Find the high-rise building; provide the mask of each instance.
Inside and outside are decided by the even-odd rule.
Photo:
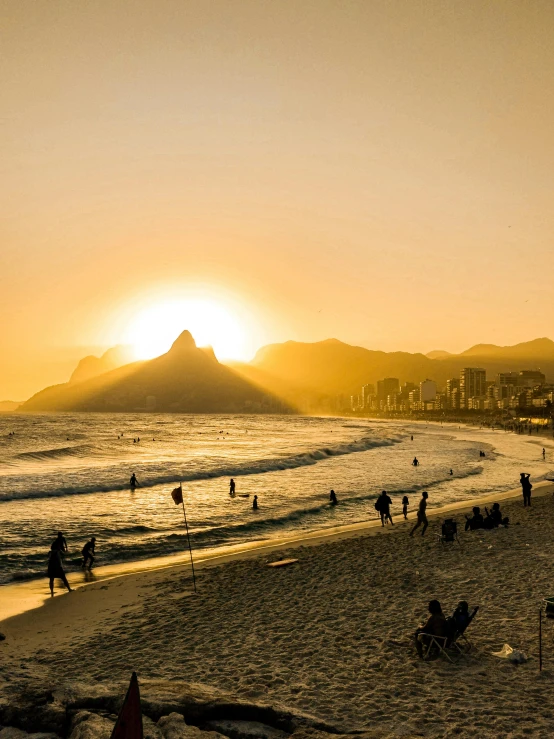
[[[437,393],[436,383],[431,380],[427,379],[420,383],[420,398],[421,402],[435,401]]]
[[[378,404],[386,403],[388,396],[399,392],[400,386],[399,379],[395,378],[386,378],[377,382],[377,398]]]
[[[367,384],[362,386],[361,398],[361,402],[362,408],[367,409],[371,408],[373,397],[375,394],[375,386],[372,384]]]
[[[483,398],[486,394],[486,373],[485,369],[479,368],[473,368],[463,368],[460,373],[460,408],[466,409],[470,408],[469,399],[474,398]],[[479,406],[472,403],[471,407]]]
[[[446,381],[446,404],[448,408],[454,409],[458,409],[460,406],[460,382],[459,378],[452,378]]]
[[[519,372],[517,383],[519,387],[529,388],[545,384],[546,378],[544,374],[539,370],[524,370]]]

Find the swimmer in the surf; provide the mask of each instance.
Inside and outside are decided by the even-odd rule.
[[[230,479],[229,487],[230,487],[229,491],[229,495],[232,497],[236,496],[235,495],[235,482],[233,478]]]
[[[252,508],[254,509],[252,510],[258,510],[258,501],[257,503],[258,496],[256,495],[254,495],[253,504]]]
[[[419,462],[417,458],[418,457],[414,457],[414,459],[412,463],[413,466],[415,467],[419,466]]]
[[[135,487],[139,486],[139,484],[135,473],[133,473],[130,479],[130,484],[131,488],[135,488]]]
[[[333,489],[332,491],[331,489],[329,497],[330,503],[332,506],[337,505],[338,501],[335,493]]]

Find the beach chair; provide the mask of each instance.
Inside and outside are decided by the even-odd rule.
[[[479,606],[476,606],[469,617],[466,625],[464,629],[453,628],[451,633],[445,636],[438,636],[430,634],[421,633],[426,639],[421,657],[425,661],[429,661],[434,658],[438,658],[442,653],[452,664],[470,651],[473,646],[465,633],[479,610]],[[453,624],[453,620],[449,617],[446,624]],[[449,653],[449,650],[454,653],[455,660]]]
[[[454,519],[450,518],[444,520],[441,527],[441,532],[435,535],[438,537],[438,541],[442,544],[457,542],[461,546],[460,542],[458,538],[457,529],[457,523]]]

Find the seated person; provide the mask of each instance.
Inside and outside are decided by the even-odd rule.
[[[430,615],[426,623],[419,626],[415,633],[416,650],[421,658],[423,655],[423,648],[430,642],[426,635],[430,635],[444,637],[447,633],[447,626],[446,619],[442,611],[442,608],[438,600],[430,600],[428,608]]]
[[[457,606],[452,616],[452,621],[453,621],[458,632],[463,632],[468,625],[470,620],[469,607],[467,601],[460,601]]]
[[[484,519],[482,515],[478,506],[474,506],[472,510],[473,510],[473,517],[466,516],[465,530],[475,530],[484,528]]]
[[[504,520],[501,513],[499,503],[494,503],[490,512],[485,508],[487,515],[493,520],[495,528],[504,523]]]

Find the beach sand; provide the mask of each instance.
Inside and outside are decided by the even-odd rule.
[[[0,645],[0,689],[21,680],[59,684],[74,680],[107,681],[126,679],[134,669],[142,679],[180,680],[212,686],[244,699],[280,704],[312,714],[343,731],[380,728],[395,736],[547,737],[554,733],[554,629],[551,620],[543,624],[544,670],[538,670],[538,618],[542,599],[554,593],[554,485],[535,486],[532,509],[524,509],[519,496],[502,505],[503,514],[510,516],[511,527],[460,534],[461,545],[441,546],[437,541],[441,513],[432,516],[426,536],[409,538],[407,525],[396,515],[394,527],[362,527],[237,555],[222,565],[213,560],[197,567],[198,594],[193,594],[190,569],[183,565],[107,579],[52,599],[44,606],[3,622],[0,629],[7,637]],[[416,657],[411,636],[432,598],[438,598],[449,613],[461,598],[481,608],[468,634],[474,645],[469,655],[452,665],[442,658],[426,664]],[[526,653],[529,661],[519,666],[490,655],[506,643]],[[279,557],[297,557],[298,563],[276,569],[265,566]]]

